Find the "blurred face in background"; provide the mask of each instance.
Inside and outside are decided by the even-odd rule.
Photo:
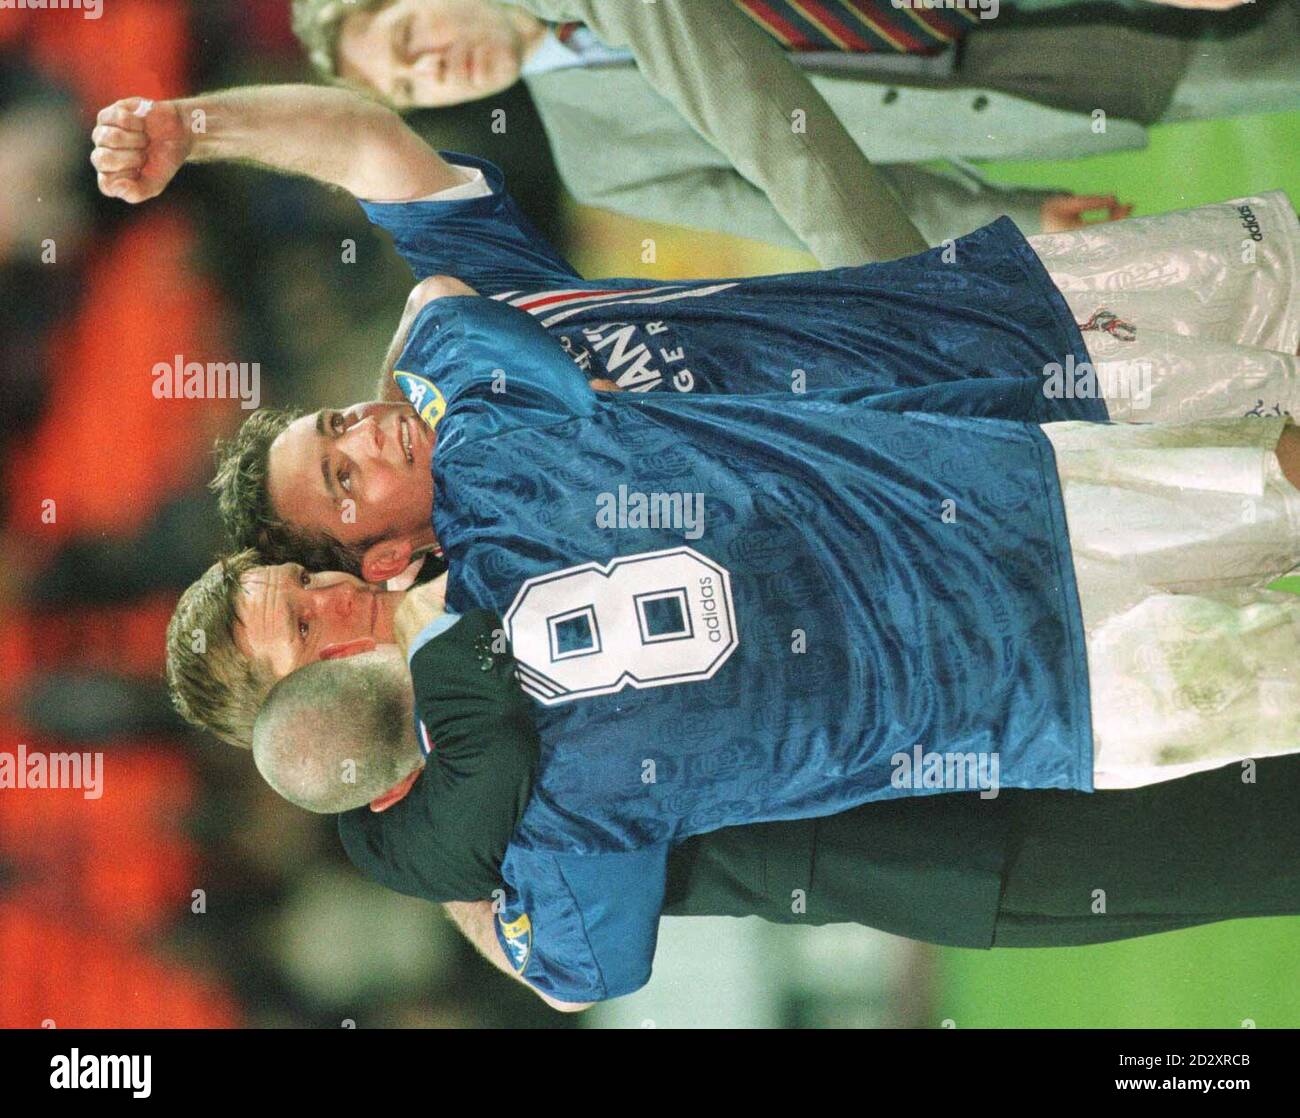
[[[523,62],[546,33],[544,25],[524,11],[486,0],[396,0],[375,10],[348,15],[339,31],[336,62],[339,77],[377,91],[399,108],[448,106],[485,97],[506,89],[518,80]]]
[[[395,643],[393,615],[403,595],[375,588],[354,577],[340,572],[313,573],[296,564],[257,567],[247,572],[240,581],[241,594],[236,606],[235,644],[246,657],[265,667],[276,681],[301,667],[323,659],[333,659],[373,650],[380,645]]]

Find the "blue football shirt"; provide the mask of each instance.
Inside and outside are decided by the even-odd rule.
[[[668,850],[688,835],[737,824],[838,813],[868,801],[952,789],[920,778],[922,755],[983,765],[1001,787],[1091,789],[1091,742],[1084,642],[1051,446],[1035,424],[879,410],[849,390],[742,396],[593,394],[563,349],[534,318],[497,300],[467,297],[437,300],[418,316],[401,364],[416,407],[436,421],[434,525],[450,564],[448,608],[490,608],[503,618],[524,689],[536,700],[541,772],[503,864],[508,897],[499,937],[526,979],[554,997],[581,1002],[627,993],[649,977]],[[435,374],[448,392],[432,412],[426,395]]]
[[[1045,368],[1089,361],[1081,335],[1060,293],[1014,223],[1004,218],[944,247],[898,261],[859,267],[747,278],[661,283],[629,278],[585,280],[535,230],[512,201],[496,166],[469,156],[445,152],[449,162],[481,169],[493,193],[460,200],[362,204],[371,220],[388,231],[417,278],[441,273],[458,277],[481,293],[528,312],[551,334],[586,376],[609,378],[628,391],[706,394],[796,392],[844,387],[875,392],[941,388],[924,406],[959,413],[1035,421],[1108,418],[1103,400],[1050,398],[1043,393]]]

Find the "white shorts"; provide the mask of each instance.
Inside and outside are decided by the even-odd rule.
[[[1094,745],[1094,784],[1097,789],[1139,786],[1247,759],[1300,751],[1300,596],[1266,589],[1267,584],[1300,564],[1300,492],[1283,477],[1274,453],[1284,419],[1245,419],[1172,426],[1105,425],[1071,422],[1043,426],[1056,451],[1086,638]]]
[[[1300,414],[1300,222],[1285,193],[1273,192],[1169,214],[1098,224],[1067,233],[1034,235],[1028,239],[1068,303],[1080,327],[1112,420],[1143,422],[1179,422],[1226,416]]]

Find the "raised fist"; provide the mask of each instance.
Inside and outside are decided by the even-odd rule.
[[[92,136],[95,146],[90,160],[98,173],[98,186],[103,194],[137,204],[154,197],[162,192],[191,152],[194,141],[176,102],[152,102],[144,98],[132,97],[118,101],[100,110]]]

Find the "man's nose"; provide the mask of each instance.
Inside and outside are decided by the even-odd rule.
[[[344,621],[350,618],[357,606],[358,590],[349,583],[339,583],[318,592],[318,607],[322,612],[331,613]]]
[[[373,416],[365,416],[349,427],[344,436],[347,443],[345,450],[356,457],[361,455],[376,456],[382,453],[384,445],[384,437],[377,418]]]

